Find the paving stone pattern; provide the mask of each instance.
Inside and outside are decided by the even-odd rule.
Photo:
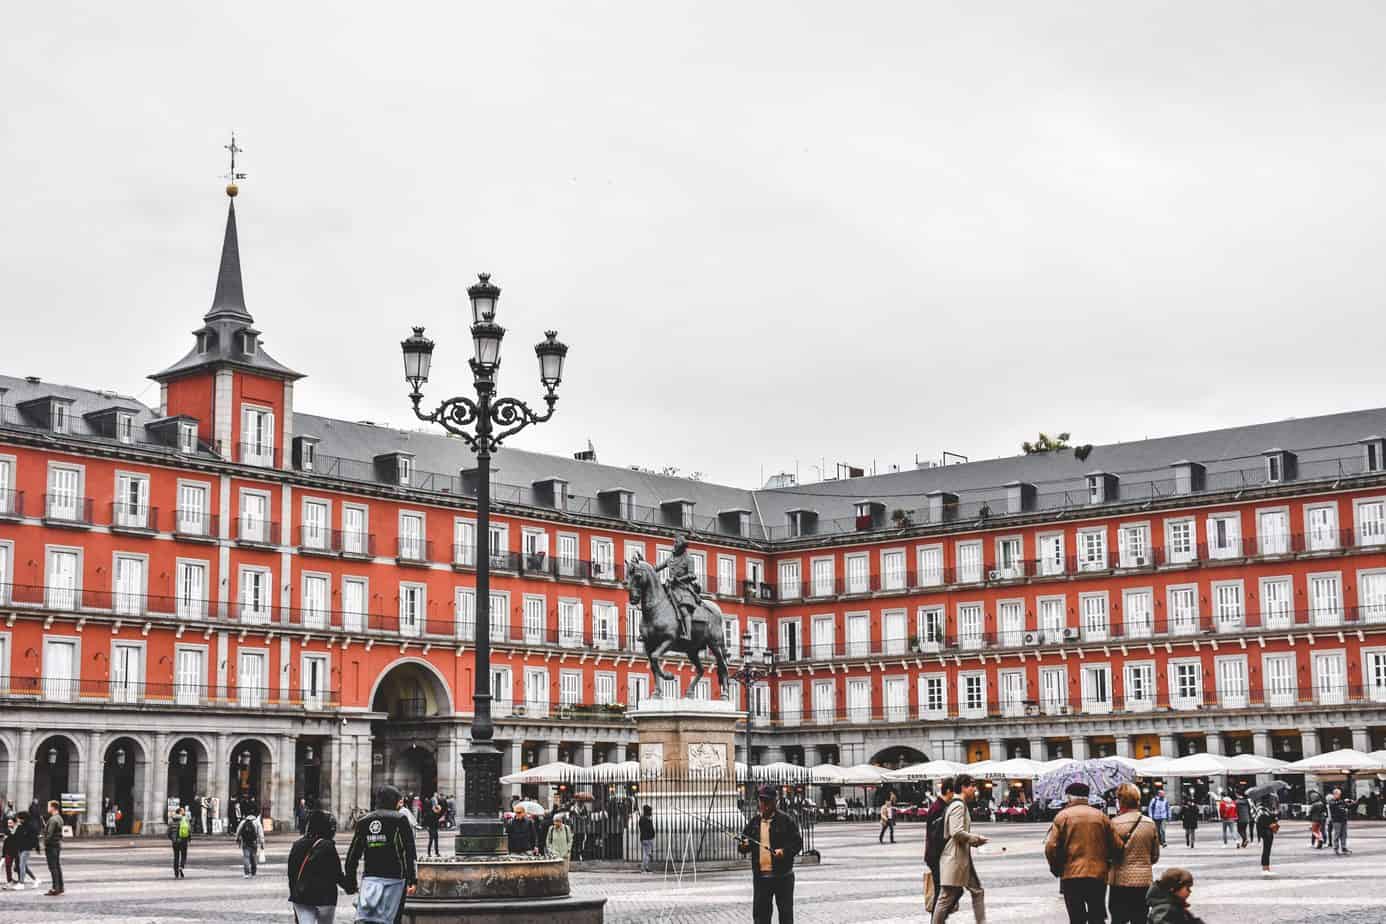
[[[290,921],[284,865],[290,841],[272,839],[267,862],[256,879],[242,879],[238,852],[226,841],[218,838],[194,841],[186,880],[172,880],[167,845],[124,848],[77,846],[65,850],[66,895],[48,899],[39,892],[0,892],[0,921],[39,924],[98,921],[148,924]],[[1201,827],[1196,850],[1171,842],[1162,865],[1182,865],[1195,872],[1194,909],[1211,924],[1312,921],[1316,924],[1381,924],[1386,921],[1386,880],[1380,875],[1386,850],[1386,823],[1354,825],[1350,839],[1354,854],[1342,857],[1308,848],[1306,825],[1286,822],[1277,840],[1272,879],[1260,876],[1258,849],[1222,848],[1217,827]],[[825,857],[822,866],[802,868],[797,877],[796,919],[807,924],[892,924],[922,921],[921,882],[922,826],[901,824],[895,845],[878,846],[875,825],[821,825],[815,837]],[[749,872],[683,873],[671,868],[652,876],[626,872],[576,873],[575,892],[608,897],[607,921],[681,924],[750,921]],[[991,922],[1064,922],[1063,908],[1040,851],[1045,825],[980,825],[976,829],[994,839],[978,859]],[[354,919],[349,898],[342,896],[337,921],[346,923]],[[970,922],[973,918],[966,898],[952,921]]]

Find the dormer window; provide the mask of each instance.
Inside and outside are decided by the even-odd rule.
[[[1118,480],[1116,475],[1103,472],[1093,472],[1086,476],[1089,495],[1089,504],[1102,504],[1116,500],[1118,496],[1117,486]]]
[[[1372,436],[1361,441],[1363,446],[1363,463],[1365,472],[1380,472],[1386,469],[1386,440],[1378,436]]]
[[[398,457],[398,466],[397,470],[399,486],[409,486],[411,482],[413,470],[413,459],[407,456],[402,455]]]
[[[249,331],[244,331],[240,333],[241,343],[241,352],[248,356],[252,355],[256,352],[257,344],[257,333]]]
[[[70,426],[68,408],[67,403],[60,401],[54,401],[52,406],[51,419],[51,424],[52,432],[62,434],[70,433]]]
[[[128,444],[133,442],[133,415],[124,413],[118,413],[116,419],[116,439],[122,443]]]
[[[195,424],[188,422],[179,422],[178,427],[178,451],[187,454],[195,453],[197,448],[197,428]]]
[[[1295,467],[1296,457],[1294,453],[1282,449],[1276,448],[1263,452],[1265,458],[1267,483],[1272,484],[1277,484],[1292,480],[1296,477]]]
[[[207,331],[200,331],[196,333],[196,351],[200,354],[208,353],[209,339]]]
[[[310,471],[314,470],[315,464],[316,444],[305,440],[301,447],[300,468],[305,471]]]

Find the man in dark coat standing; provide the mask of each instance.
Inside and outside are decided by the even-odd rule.
[[[770,924],[772,904],[778,909],[779,924],[793,924],[794,863],[803,846],[800,832],[792,818],[777,809],[777,793],[775,787],[766,785],[760,788],[758,795],[759,814],[745,824],[738,843],[738,850],[743,855],[750,855],[753,878],[753,924]]]

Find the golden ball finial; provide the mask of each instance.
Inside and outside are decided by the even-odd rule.
[[[236,184],[232,183],[227,185],[226,190],[227,195],[232,198],[236,197],[238,193],[238,188]]]

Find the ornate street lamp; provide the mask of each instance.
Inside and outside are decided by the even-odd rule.
[[[414,411],[418,419],[437,424],[463,440],[476,454],[478,469],[476,543],[475,666],[474,711],[469,749],[461,755],[464,771],[464,819],[460,819],[455,846],[457,855],[488,855],[506,853],[507,839],[499,817],[501,756],[492,740],[494,732],[490,684],[490,457],[504,440],[530,425],[544,422],[552,418],[568,349],[551,330],[535,348],[547,412],[535,412],[523,401],[510,397],[494,397],[505,329],[495,321],[500,290],[485,273],[467,290],[472,312],[473,357],[468,361],[474,376],[475,400],[464,396],[449,397],[430,413],[421,410],[422,388],[429,378],[434,344],[419,326],[401,344],[406,378]]]
[[[246,768],[250,767],[251,757],[249,750],[244,750],[239,754],[240,765]]]
[[[186,748],[179,748],[178,753],[177,751],[178,762],[180,766],[186,766],[188,762],[188,752]]]
[[[314,760],[314,748],[310,743],[305,746],[305,762],[310,763]]]
[[[118,767],[123,767],[126,762],[126,751],[122,748],[118,748],[115,753],[115,762]]]
[[[751,654],[752,635],[748,629],[742,636],[742,666],[732,675],[744,688],[746,696],[746,743],[745,747],[748,787],[752,785],[751,774],[753,764],[752,747],[753,716],[752,688],[755,683],[770,676],[774,670],[775,655],[772,648],[767,645],[761,652],[761,665],[757,666]]]
[[[50,766],[56,765],[58,758],[58,750],[54,747],[50,747],[47,752],[47,758]]]

